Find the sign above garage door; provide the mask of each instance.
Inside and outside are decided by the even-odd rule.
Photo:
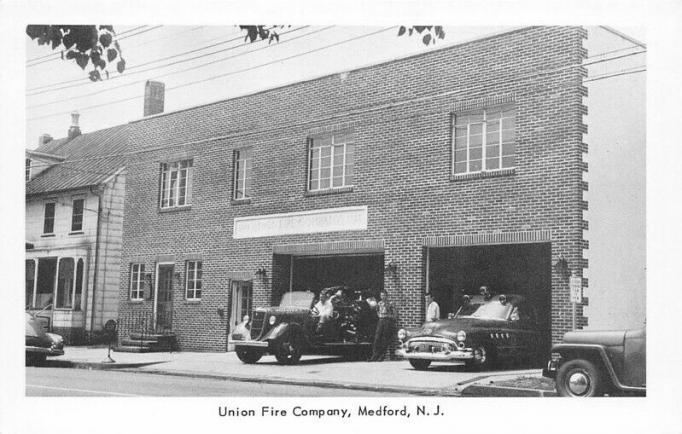
[[[244,217],[234,218],[233,238],[237,239],[312,233],[327,232],[356,231],[367,229],[367,206],[313,210],[309,211]]]

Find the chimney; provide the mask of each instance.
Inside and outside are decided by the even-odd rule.
[[[72,139],[80,135],[81,131],[79,126],[78,123],[80,114],[76,111],[75,110],[71,115],[72,122],[67,134],[69,139]]]
[[[144,117],[153,115],[163,113],[164,109],[165,84],[161,82],[148,80],[145,85],[144,110]]]
[[[38,145],[41,146],[53,140],[52,136],[49,134],[45,133],[39,136]]]

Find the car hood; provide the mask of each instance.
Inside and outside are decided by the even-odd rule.
[[[580,344],[594,344],[608,346],[623,346],[626,332],[625,330],[620,330],[618,331],[579,331],[569,332],[564,335],[563,343]]]
[[[504,320],[469,318],[457,318],[455,319],[447,319],[426,323],[419,328],[409,330],[410,334],[409,339],[421,336],[436,336],[454,339],[459,331],[462,330],[469,334],[474,332],[495,329],[505,328],[508,322]]]
[[[283,315],[289,314],[288,315],[306,314],[311,310],[303,307],[291,306],[275,306],[271,307],[266,307],[256,308],[255,311],[260,312],[265,312],[266,314]]]

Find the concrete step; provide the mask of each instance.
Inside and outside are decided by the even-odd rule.
[[[120,345],[115,347],[112,349],[116,352],[139,353],[143,353],[154,352],[151,347],[147,346],[143,346],[135,345],[134,346],[128,345]]]
[[[136,332],[129,333],[129,339],[138,340],[154,340],[158,341],[163,340],[175,340],[175,334],[166,334],[146,333],[144,334]]]
[[[159,344],[161,343],[157,340],[148,340],[124,338],[125,339],[121,339],[120,345],[123,346],[154,346]]]

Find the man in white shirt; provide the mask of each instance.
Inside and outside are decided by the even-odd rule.
[[[440,319],[440,311],[438,303],[433,299],[432,294],[428,293],[426,295],[426,307],[427,305],[426,314],[426,322],[436,321]]]
[[[327,288],[320,293],[319,301],[313,306],[313,314],[320,317],[317,327],[317,333],[323,333],[333,316],[334,308],[332,300],[340,295],[340,290],[335,294],[331,296],[329,295],[330,291]]]

